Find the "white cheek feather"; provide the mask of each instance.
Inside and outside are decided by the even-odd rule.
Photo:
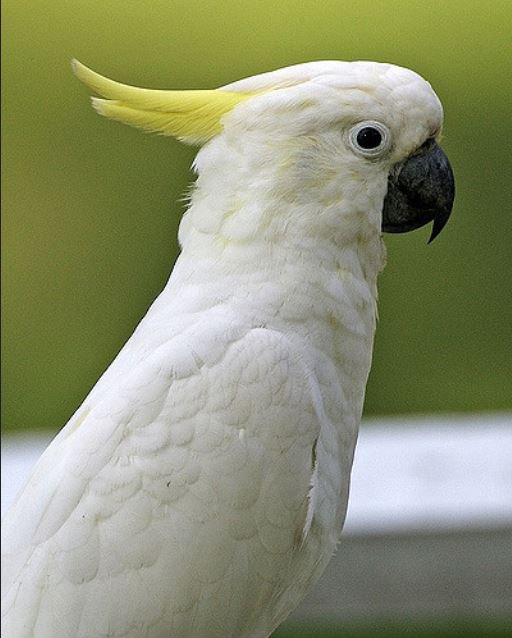
[[[76,63],[76,74],[106,99],[95,104],[104,116],[204,143],[194,164],[199,176],[178,235],[183,249],[167,285],[116,359],[43,455],[3,526],[3,629],[10,638],[162,637],[211,638],[266,638],[298,603],[324,570],[338,542],[346,510],[350,472],[371,358],[376,319],[377,276],[386,261],[381,236],[381,216],[390,165],[441,125],[442,110],[428,84],[411,71],[377,63],[316,62],[242,80],[217,91],[180,92],[150,91],[115,83]],[[355,122],[380,119],[393,133],[393,148],[381,161],[365,161],[346,145],[346,132]]]

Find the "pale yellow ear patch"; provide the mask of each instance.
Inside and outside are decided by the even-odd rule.
[[[97,74],[76,60],[72,60],[72,67],[76,76],[90,88],[107,99],[92,98],[93,106],[98,112],[106,117],[149,131],[157,132],[176,137],[190,143],[204,143],[222,130],[221,119],[239,103],[251,97],[251,94],[242,94],[221,90],[192,90],[182,91],[144,89],[119,83]]]

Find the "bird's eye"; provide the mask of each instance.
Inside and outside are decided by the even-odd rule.
[[[356,138],[358,146],[363,149],[367,150],[374,149],[380,146],[382,139],[382,135],[380,131],[374,127],[363,127],[357,134]]]
[[[377,122],[372,121],[360,123],[351,129],[349,136],[350,143],[354,150],[365,157],[379,157],[384,151],[388,149],[390,141],[390,133],[388,128]]]

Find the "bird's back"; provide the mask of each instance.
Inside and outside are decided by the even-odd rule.
[[[279,331],[239,323],[227,312],[201,318],[201,325],[190,326],[189,339],[163,339],[161,345],[145,356],[121,355],[114,384],[111,375],[107,391],[99,385],[45,453],[4,524],[4,625],[7,637],[138,637],[213,638],[266,636],[303,595],[315,573],[313,563],[323,563],[333,550],[334,538],[315,517],[314,503],[332,499],[335,510],[338,487],[328,486],[321,500],[314,501],[311,488],[319,459],[327,453],[318,441],[324,415],[320,389],[305,352]],[[132,363],[127,370],[122,356]]]

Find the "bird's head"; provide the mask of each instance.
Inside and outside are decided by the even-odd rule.
[[[268,199],[286,202],[304,210],[309,199],[323,203],[325,228],[331,228],[344,216],[345,232],[358,233],[374,230],[397,233],[412,230],[433,221],[431,240],[439,234],[449,218],[454,198],[454,179],[448,160],[438,144],[443,118],[442,106],[430,85],[416,73],[394,65],[370,62],[313,62],[285,68],[248,78],[215,90],[169,91],[141,89],[108,80],[74,60],[73,69],[83,82],[106,99],[93,98],[93,105],[101,115],[147,130],[174,136],[187,142],[203,146],[196,162],[201,176],[202,167],[219,175],[219,166],[229,153],[231,157],[223,182],[236,181],[235,172],[248,177]],[[244,189],[248,197],[254,195],[247,181]]]

